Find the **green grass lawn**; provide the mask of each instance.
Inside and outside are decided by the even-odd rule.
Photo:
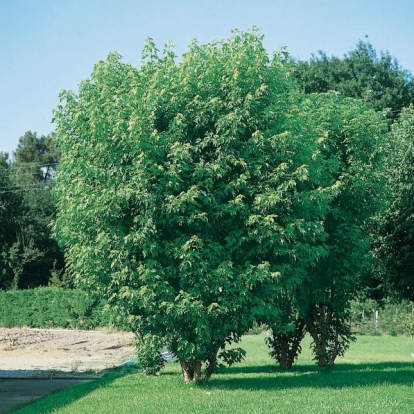
[[[320,371],[313,363],[309,349],[309,338],[305,340],[302,353],[296,365],[290,371],[283,371],[277,368],[269,356],[263,335],[244,337],[242,345],[248,353],[244,362],[213,376],[209,382],[199,386],[183,385],[178,364],[170,363],[159,377],[148,377],[143,374],[126,370],[112,371],[95,381],[73,387],[40,400],[15,412],[21,414],[47,413],[54,412],[63,414],[110,413],[152,413],[156,414],[173,413],[212,413],[216,414],[229,413],[366,413],[414,413],[414,359],[411,355],[414,350],[414,340],[406,337],[372,336],[361,336],[351,347],[344,358],[339,359],[334,367],[326,371]]]

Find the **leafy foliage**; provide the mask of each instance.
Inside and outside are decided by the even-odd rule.
[[[315,240],[312,250],[308,244],[307,249],[316,253],[314,261],[294,262],[289,278],[281,278],[280,292],[275,295],[274,305],[280,312],[275,318],[266,320],[273,332],[268,342],[272,349],[271,353],[283,368],[291,367],[300,350],[300,343],[307,329],[314,341],[315,356],[320,366],[332,365],[338,355],[343,355],[353,337],[348,324],[350,302],[364,284],[371,266],[370,224],[374,215],[384,207],[384,198],[380,196],[385,184],[383,170],[386,124],[383,116],[361,101],[343,97],[334,93],[312,94],[305,96],[300,107],[304,114],[303,118],[317,138],[318,147],[312,155],[317,164],[318,178],[315,182],[326,196],[318,201],[319,219],[322,227],[321,236]]]
[[[5,289],[10,288],[13,284],[13,270],[9,264],[10,251],[13,249],[15,241],[15,236],[19,229],[15,212],[18,211],[21,203],[21,194],[16,193],[8,190],[11,188],[10,165],[8,157],[8,154],[0,153],[0,289]]]
[[[309,201],[323,198],[323,193],[314,183],[320,173],[311,158],[317,144],[302,125],[296,89],[289,76],[286,53],[282,51],[269,60],[258,33],[236,33],[230,39],[201,46],[193,42],[179,64],[168,47],[161,56],[150,40],[145,48],[143,65],[138,69],[121,63],[119,55],[111,54],[106,62],[97,63],[90,79],[81,83],[79,93],[65,92],[61,95],[62,102],[55,114],[62,157],[56,189],[59,207],[55,231],[67,248],[69,264],[79,283],[89,289],[98,289],[109,299],[110,305],[121,313],[139,336],[163,338],[169,349],[176,354],[190,380],[199,378],[199,368],[204,361],[211,368],[225,345],[236,341],[268,307],[263,298],[263,285],[267,286],[296,260],[311,262],[318,256],[310,247],[322,229],[316,207]]]
[[[85,329],[94,329],[100,327],[106,327],[110,325],[111,321],[109,312],[104,312],[105,303],[95,295],[79,290],[59,289],[46,287],[26,290],[0,291],[0,326],[12,328],[13,327],[52,328]],[[121,325],[116,327],[121,329],[126,327]]]
[[[391,191],[390,206],[382,218],[381,234],[379,238],[379,253],[385,263],[384,282],[400,297],[414,300],[414,203],[414,187],[413,183],[414,169],[414,107],[410,106],[402,111],[399,121],[393,125],[390,135],[390,146],[388,160],[388,174]]]
[[[165,366],[166,361],[161,354],[160,350],[163,346],[159,339],[155,336],[147,335],[144,337],[140,337],[138,334],[135,342],[136,348],[137,361],[140,366],[144,372],[148,375],[155,375],[159,373]]]
[[[382,52],[379,57],[373,46],[368,42],[359,41],[355,48],[342,58],[328,56],[323,52],[313,56],[309,62],[299,61],[294,63],[295,71],[295,76],[305,93],[336,91],[348,97],[359,98],[371,103],[376,110],[389,109],[388,118],[395,120],[402,108],[414,102],[414,80],[409,72],[401,68],[397,60],[387,52]]]
[[[328,56],[321,51],[308,62],[297,61],[293,63],[293,72],[303,91],[307,93],[318,92],[336,91],[345,96],[362,99],[371,103],[376,110],[386,110],[388,119],[394,122],[398,120],[402,111],[401,118],[405,118],[405,124],[407,124],[407,115],[402,110],[414,102],[414,81],[411,73],[400,66],[397,60],[387,52],[381,52],[379,55],[370,43],[359,41],[355,48],[342,58]],[[402,158],[394,155],[402,150],[403,145],[400,138],[396,138],[396,132],[390,132],[388,141],[390,157],[388,171],[383,173],[390,177],[389,188],[384,187],[381,193],[392,205],[386,214],[382,215],[383,209],[376,214],[376,220],[372,222],[370,231],[374,246],[376,260],[373,266],[370,280],[366,278],[366,285],[361,293],[362,297],[366,295],[379,300],[386,300],[387,296],[414,297],[409,295],[410,280],[403,276],[400,280],[399,273],[406,274],[410,271],[409,261],[403,265],[400,255],[399,239],[403,240],[405,252],[409,251],[409,242],[406,236],[410,231],[411,224],[407,214],[409,202],[405,208],[397,207],[396,194],[400,192],[399,179],[395,178],[395,174],[407,174],[395,172],[401,169],[400,165]],[[403,162],[404,167],[409,175],[409,167],[407,163]],[[397,219],[398,212],[401,208],[401,216]],[[404,271],[400,266],[409,266]],[[409,258],[407,254],[403,252],[403,257]],[[395,131],[400,127],[395,126]]]
[[[412,335],[412,327],[414,311],[414,303],[407,300],[397,301],[393,300],[389,300],[385,303],[379,303],[372,299],[368,299],[364,301],[356,300],[351,303],[351,322],[352,330],[359,335],[375,335],[386,334],[394,336],[401,335]]]
[[[81,82],[78,94],[63,92],[55,114],[62,157],[56,189],[59,207],[55,232],[67,249],[69,266],[79,285],[100,291],[141,340],[138,353],[154,373],[161,369],[156,348],[164,345],[179,358],[185,382],[201,380],[201,365],[205,363],[207,379],[221,355],[227,363],[238,361],[241,353],[226,350],[256,321],[268,324],[274,335],[269,342],[277,359],[289,367],[297,356],[306,327],[314,339],[316,356],[320,365],[329,365],[348,348],[352,335],[347,323],[350,303],[368,272],[371,263],[369,228],[372,216],[384,206],[378,194],[384,185],[382,166],[386,120],[368,104],[333,93],[308,95],[301,94],[292,78],[288,54],[283,50],[270,60],[258,32],[236,32],[230,39],[203,45],[193,42],[179,63],[169,46],[161,55],[150,39],[145,49],[140,69],[124,64],[116,53],[96,65],[90,79]]]
[[[269,325],[272,327],[270,334],[266,338],[267,345],[271,348],[270,355],[276,360],[280,367],[285,368],[291,368],[293,364],[297,359],[302,350],[301,343],[306,333],[304,317],[296,313],[292,314],[284,308],[281,312],[281,315],[287,319],[281,323],[276,325],[274,322]]]
[[[341,355],[348,346],[351,332],[347,326],[348,313],[350,302],[361,288],[369,274],[372,262],[370,232],[370,224],[374,215],[383,209],[385,205],[383,190],[386,186],[384,174],[385,137],[386,125],[383,117],[361,101],[345,98],[335,94],[309,96],[312,120],[320,131],[322,164],[327,180],[334,182],[338,192],[330,199],[328,210],[323,222],[327,237],[325,243],[326,253],[315,266],[309,269],[299,292],[299,307],[305,319],[307,327],[313,338],[318,349],[317,353],[321,365],[332,364],[337,355]],[[319,356],[326,353],[324,357]]]
[[[38,286],[47,285],[53,270],[59,270],[63,268],[63,257],[55,240],[51,237],[50,224],[56,212],[55,202],[50,192],[59,156],[59,152],[54,144],[53,135],[38,137],[36,133],[28,131],[20,138],[18,147],[11,162],[4,155],[0,172],[0,198],[3,202],[2,214],[5,227],[1,232],[3,239],[1,257],[1,269],[0,288],[7,289],[32,288]]]

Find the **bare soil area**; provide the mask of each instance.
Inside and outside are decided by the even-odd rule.
[[[72,330],[0,328],[0,377],[38,376],[65,375],[74,374],[78,375],[98,373],[105,369],[117,366],[134,357],[134,349],[132,345],[133,334],[125,332],[116,332]]]

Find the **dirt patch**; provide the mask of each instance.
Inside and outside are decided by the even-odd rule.
[[[97,373],[108,368],[114,367],[134,357],[134,349],[132,345],[133,333],[74,330],[65,330],[0,328],[0,377],[37,376],[44,376],[71,374],[83,375],[87,373]]]

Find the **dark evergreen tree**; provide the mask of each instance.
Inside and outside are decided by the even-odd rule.
[[[16,236],[18,229],[17,217],[16,212],[20,211],[21,201],[21,193],[13,191],[10,175],[10,163],[8,153],[0,153],[0,290],[10,289],[13,285],[14,278],[12,269],[9,264],[9,260],[10,252],[15,242]]]
[[[14,160],[8,165],[9,181],[4,187],[4,194],[13,195],[14,202],[13,209],[8,209],[9,221],[14,227],[13,232],[9,234],[13,241],[3,255],[6,262],[13,275],[11,287],[16,288],[31,288],[48,284],[52,270],[57,271],[63,267],[63,256],[51,234],[50,225],[55,216],[56,210],[55,203],[51,191],[57,163],[59,158],[59,152],[54,143],[53,134],[39,137],[34,133],[28,131],[20,138],[18,147],[14,153]]]

